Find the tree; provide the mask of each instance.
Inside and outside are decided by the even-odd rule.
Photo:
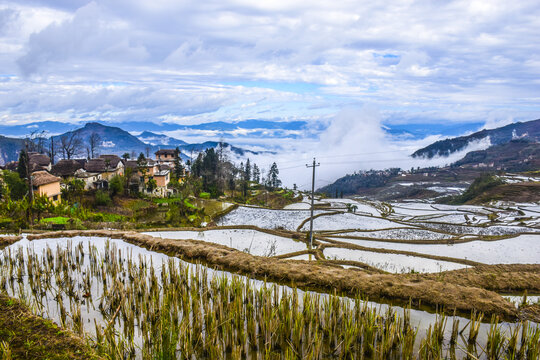
[[[58,153],[58,147],[56,143],[56,141],[52,135],[49,139],[49,145],[47,150],[47,154],[49,157],[51,161],[51,164],[54,165],[55,163],[55,159]]]
[[[141,152],[137,160],[137,166],[138,170],[142,175],[142,179],[143,183],[145,183],[146,177],[146,175],[148,171],[147,165],[148,163],[143,153]]]
[[[5,188],[6,196],[7,194],[12,201],[24,199],[23,198],[26,194],[28,190],[28,186],[24,179],[25,178],[21,179],[18,173],[7,170],[3,172],[3,180],[6,185]]]
[[[123,154],[122,157],[126,162],[130,157],[130,154],[127,152]]]
[[[249,157],[246,162],[245,169],[244,168],[245,177],[245,181],[251,181],[251,177],[252,173],[251,173],[252,171],[250,162]]]
[[[88,148],[89,154],[92,158],[96,158],[99,154],[99,148],[101,144],[102,140],[100,135],[93,131],[89,138],[88,143]]]
[[[257,164],[254,164],[253,167],[253,181],[257,183],[260,183],[261,179],[260,180],[261,174],[261,172]]]
[[[62,199],[74,204],[76,202],[82,203],[83,193],[84,195],[85,182],[80,179],[72,179],[65,183],[66,186],[62,190]]]
[[[113,197],[124,192],[124,183],[120,175],[115,175],[110,179],[109,184],[109,190],[111,194],[111,197]]]
[[[28,179],[29,175],[29,157],[27,151],[23,149],[24,150],[21,150],[19,154],[19,158],[17,168],[17,174],[18,172],[20,178],[23,179]]]
[[[153,193],[153,192],[157,187],[157,183],[155,179],[152,178],[147,181],[146,186],[148,192]]]
[[[47,135],[46,137],[47,132],[43,130],[42,131],[36,130],[29,134],[31,135],[26,137],[26,142],[28,150],[28,151],[32,152],[45,153],[45,144],[46,146]]]
[[[203,187],[204,191],[210,192],[214,197],[218,195],[219,191],[217,185],[217,177],[219,160],[214,148],[206,149],[202,163],[201,174],[203,182]]]
[[[275,189],[280,187],[282,182],[281,181],[278,177],[279,173],[277,166],[278,165],[274,162],[271,166],[271,167],[268,174],[268,179],[269,187],[273,189]]]
[[[184,167],[182,163],[180,149],[176,146],[175,152],[174,165],[173,174],[176,179],[179,179],[183,177],[184,173]]]
[[[59,146],[64,159],[70,159],[76,155],[81,154],[81,149],[83,144],[81,139],[75,132],[71,132],[60,137],[60,141]]]

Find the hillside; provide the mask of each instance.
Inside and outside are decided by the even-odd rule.
[[[24,139],[12,138],[7,137],[0,135],[0,165],[3,165],[9,162],[18,160],[18,155],[20,150],[24,145]]]
[[[504,144],[516,139],[524,138],[534,142],[540,141],[540,119],[524,122],[519,122],[495,129],[487,130],[482,130],[466,136],[462,136],[438,141],[428,146],[418,150],[411,155],[414,157],[420,157],[431,158],[435,156],[447,156],[455,152],[465,149],[471,142],[480,140],[489,137],[491,145],[495,145]]]
[[[464,167],[471,166],[477,166],[481,164],[498,170],[514,172],[527,171],[535,170],[540,168],[540,142],[532,142],[524,137],[523,139],[515,140],[502,144],[493,146],[485,150],[468,152],[465,157],[453,164],[456,166]]]

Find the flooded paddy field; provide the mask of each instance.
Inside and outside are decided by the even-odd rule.
[[[433,358],[444,356],[490,358],[495,353],[520,353],[531,359],[538,355],[540,330],[534,322],[503,322],[474,313],[469,317],[449,316],[365,301],[360,297],[349,297],[302,290],[210,268],[146,249],[115,238],[78,236],[71,238],[47,238],[30,241],[24,238],[2,250],[0,257],[0,287],[11,296],[21,299],[37,314],[49,318],[87,338],[99,352],[113,358],[251,358],[362,358],[395,359],[418,357]]]
[[[449,206],[412,202],[388,204],[352,199],[322,199],[315,210],[313,249],[309,244],[310,209],[303,204],[279,210],[240,206],[217,220],[218,227],[203,229],[171,229],[139,233],[116,231],[77,231],[0,237],[0,288],[10,296],[22,299],[36,314],[51,319],[90,340],[98,351],[113,358],[194,358],[351,358],[384,359],[457,357],[490,359],[505,355],[535,360],[539,355],[540,233],[536,204],[498,204],[487,206]],[[437,315],[437,306],[446,313]]]

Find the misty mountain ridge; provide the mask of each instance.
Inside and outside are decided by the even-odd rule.
[[[540,141],[540,119],[530,121],[513,123],[505,126],[493,129],[479,131],[466,136],[461,136],[438,141],[414,152],[411,157],[421,157],[430,159],[437,156],[448,156],[456,152],[466,149],[471,143],[489,139],[491,146],[507,143],[513,140],[525,138],[536,143]]]
[[[460,187],[463,191],[475,178],[486,172],[491,173],[518,172],[534,171],[540,169],[540,119],[527,122],[517,123],[490,130],[483,130],[469,135],[438,141],[417,151],[411,156],[431,158],[437,156],[446,156],[459,151],[468,150],[464,157],[449,166],[412,169],[395,169],[360,171],[353,174],[348,174],[338,179],[334,183],[321,187],[318,191],[333,196],[340,193],[347,195],[360,195],[380,200],[393,200],[407,198],[435,198],[444,194],[452,194],[459,193]]]

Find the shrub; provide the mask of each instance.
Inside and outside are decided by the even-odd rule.
[[[210,193],[206,192],[201,192],[199,195],[200,198],[206,199],[210,199],[211,195]]]
[[[94,202],[96,206],[109,206],[111,203],[111,199],[108,193],[101,190],[98,190],[95,195],[95,199]]]
[[[113,197],[124,192],[124,182],[122,178],[117,175],[112,177],[109,183],[109,188],[110,192]]]

